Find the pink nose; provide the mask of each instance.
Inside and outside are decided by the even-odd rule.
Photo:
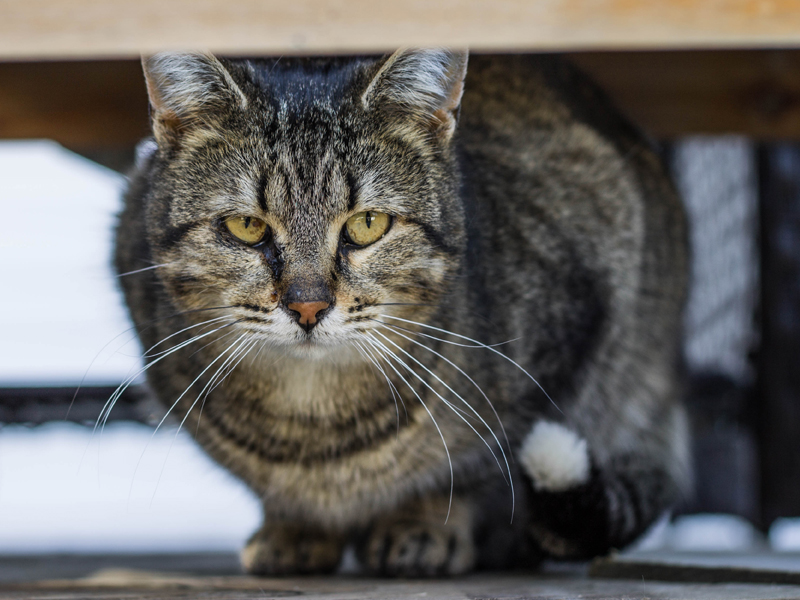
[[[317,302],[301,302],[291,303],[287,305],[288,309],[297,313],[300,315],[298,323],[308,329],[312,326],[316,324],[317,320],[316,315],[330,306],[330,304],[323,301]]]

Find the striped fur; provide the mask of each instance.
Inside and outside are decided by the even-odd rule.
[[[686,254],[681,206],[656,157],[592,86],[565,63],[553,57],[472,57],[457,52],[404,50],[388,57],[228,60],[207,55],[167,54],[144,60],[157,147],[144,146],[118,226],[116,262],[131,314],[148,355],[147,380],[157,397],[214,458],[247,483],[264,501],[264,525],[243,551],[243,565],[253,573],[319,572],[335,568],[345,544],[354,543],[366,569],[393,575],[432,575],[463,572],[475,567],[529,564],[541,556],[584,557],[627,544],[685,491],[689,482],[685,417],[678,400],[680,310],[685,286]],[[350,246],[341,232],[348,217],[366,209],[390,214],[392,224],[381,240],[362,248]],[[259,246],[247,247],[227,234],[222,222],[232,215],[263,219],[271,233]],[[329,306],[311,332],[297,326],[286,299],[300,292],[310,299],[322,294]],[[564,434],[542,437],[544,421]]]

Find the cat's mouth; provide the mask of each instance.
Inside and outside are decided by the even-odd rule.
[[[332,307],[300,307],[304,312],[292,310],[299,307],[294,304],[291,309],[281,310],[276,307],[268,308],[247,304],[239,304],[237,314],[233,315],[241,328],[273,347],[280,348],[291,353],[298,352],[305,354],[309,352],[317,353],[328,353],[349,343],[352,336],[347,333],[349,328],[342,322],[341,313]]]

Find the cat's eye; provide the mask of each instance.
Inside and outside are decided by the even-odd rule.
[[[356,214],[349,218],[345,224],[344,233],[346,241],[355,245],[361,246],[365,246],[373,243],[380,239],[388,230],[392,220],[388,214],[374,211],[365,211]]]
[[[267,232],[268,227],[266,223],[258,218],[250,217],[240,217],[230,217],[225,220],[224,224],[231,234],[244,243],[250,245],[254,245],[263,240]]]

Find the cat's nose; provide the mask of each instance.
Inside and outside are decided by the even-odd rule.
[[[330,303],[323,301],[315,302],[298,302],[287,304],[287,308],[293,313],[296,313],[295,317],[299,325],[309,332],[317,323],[319,314],[330,306]]]
[[[294,318],[298,325],[308,332],[320,321],[334,302],[334,295],[324,280],[304,279],[295,281],[288,286],[283,295],[281,305]]]

